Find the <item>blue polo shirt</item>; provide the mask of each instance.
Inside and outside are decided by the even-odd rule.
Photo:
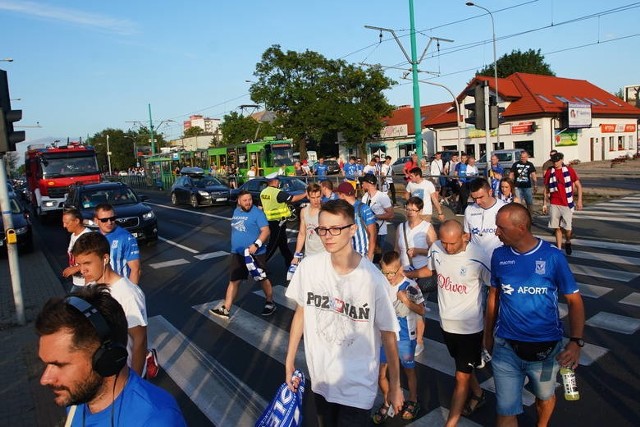
[[[127,263],[130,261],[139,260],[140,256],[139,249],[136,238],[127,230],[120,226],[116,226],[112,232],[105,235],[110,245],[110,264],[113,270],[119,275],[124,277],[128,277],[131,270]]]

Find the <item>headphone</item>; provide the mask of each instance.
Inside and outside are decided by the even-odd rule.
[[[92,368],[102,377],[107,377],[115,375],[124,367],[128,359],[128,355],[126,347],[111,340],[111,330],[107,322],[100,312],[92,305],[84,299],[74,296],[69,296],[63,301],[68,305],[76,310],[88,320],[96,331],[99,337],[101,342],[100,346],[93,355],[92,360]]]

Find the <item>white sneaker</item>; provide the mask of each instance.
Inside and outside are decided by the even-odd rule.
[[[424,344],[422,343],[418,343],[416,346],[414,354],[414,356],[418,356],[419,355],[424,351]]]

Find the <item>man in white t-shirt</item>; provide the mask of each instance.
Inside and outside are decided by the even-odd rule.
[[[411,278],[426,277],[437,274],[440,321],[444,339],[450,354],[455,359],[456,369],[456,384],[454,390],[448,419],[445,425],[449,427],[457,425],[461,415],[468,416],[484,405],[486,397],[473,371],[480,364],[483,330],[482,285],[490,283],[490,271],[484,260],[483,250],[477,245],[468,241],[461,224],[453,219],[442,223],[439,233],[439,240],[432,245],[429,251],[429,264],[418,270],[405,272],[406,276]]]
[[[444,175],[444,166],[442,158],[442,152],[436,152],[433,159],[430,164],[430,169],[429,173],[431,181],[432,181],[439,191],[441,191],[441,189],[444,184],[444,178],[441,176]]]
[[[127,346],[128,358],[128,365],[142,377],[145,373],[145,361],[147,354],[147,317],[145,295],[139,286],[135,285],[127,278],[121,276],[114,272],[110,264],[110,245],[106,238],[100,233],[84,233],[78,238],[72,250],[73,254],[87,285],[98,283],[107,285],[112,297],[121,304],[127,320],[129,337]]]
[[[483,178],[477,178],[469,183],[470,196],[474,200],[473,204],[469,205],[465,211],[464,224],[464,232],[470,235],[470,240],[478,245],[483,249],[486,256],[486,264],[490,265],[491,256],[494,249],[503,245],[496,234],[496,218],[498,210],[506,204],[503,201],[496,199],[487,180]]]
[[[434,206],[438,213],[438,219],[442,221],[444,220],[444,214],[440,205],[438,194],[432,182],[423,178],[421,169],[418,166],[409,171],[409,182],[406,187],[405,199],[407,200],[412,196],[421,198],[424,203],[422,214],[424,220],[431,222],[431,218]]]
[[[327,201],[321,208],[317,231],[327,251],[306,258],[301,261],[286,292],[286,296],[298,303],[291,325],[289,343],[285,363],[285,380],[291,392],[297,388],[298,381],[292,378],[298,346],[303,335],[305,355],[313,392],[319,425],[330,426],[344,425],[355,426],[370,426],[370,410],[376,397],[381,343],[388,359],[389,387],[388,399],[397,413],[402,409],[403,397],[399,379],[399,364],[396,337],[399,327],[393,306],[387,292],[388,282],[374,264],[353,249],[352,239],[356,231],[354,207],[344,200]]]
[[[71,235],[67,250],[69,264],[70,265],[63,270],[62,275],[65,278],[72,277],[72,286],[69,293],[74,292],[84,286],[85,286],[85,280],[80,272],[80,267],[75,261],[72,251],[73,246],[80,235],[92,231],[83,225],[83,219],[81,213],[76,209],[64,209],[62,217],[62,222],[63,226]]]
[[[366,174],[360,180],[362,188],[365,192],[362,198],[362,203],[368,205],[376,216],[377,235],[376,252],[383,253],[387,251],[387,245],[384,243],[387,235],[387,223],[394,218],[394,212],[389,195],[377,190],[377,180],[375,176]]]
[[[381,166],[381,175],[383,178],[383,186],[382,191],[386,193],[389,192],[391,193],[390,197],[392,202],[393,207],[397,205],[396,196],[395,186],[393,180],[393,171],[391,165],[392,156],[386,156],[384,161]]]

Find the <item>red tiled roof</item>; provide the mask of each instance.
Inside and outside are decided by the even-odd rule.
[[[413,108],[408,106],[402,106],[394,111],[389,117],[382,119],[386,126],[390,126],[407,124],[408,135],[415,135],[415,129],[413,115]],[[453,107],[452,103],[442,103],[430,105],[420,107],[421,119],[423,129],[428,121],[446,112],[449,108]],[[454,115],[454,121],[455,119],[455,113]]]

